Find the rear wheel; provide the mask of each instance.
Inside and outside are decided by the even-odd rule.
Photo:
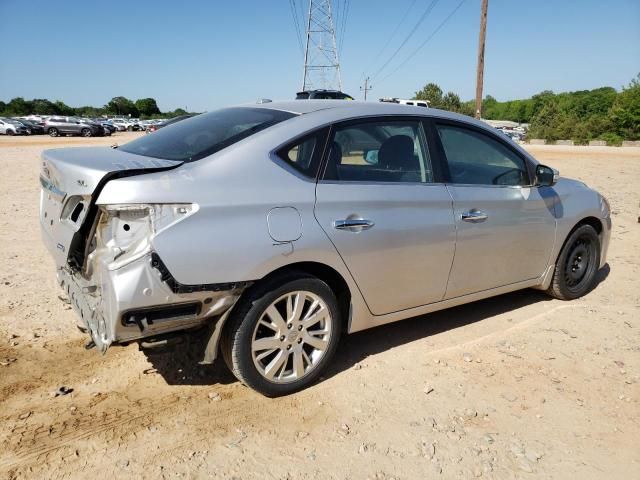
[[[325,282],[302,273],[289,273],[271,279],[252,288],[236,306],[223,335],[221,350],[226,363],[237,378],[248,386],[269,397],[284,395],[303,389],[317,379],[330,361],[337,347],[341,330],[340,310],[334,293]]]
[[[59,132],[57,128],[52,128],[54,127],[50,128],[49,128],[47,132],[51,137],[55,137],[59,136]]]
[[[81,135],[84,137],[91,137],[92,135],[92,134],[91,130],[87,128],[83,128],[81,131]]]
[[[6,130],[6,135],[11,136],[15,135],[15,132],[13,130],[9,129]]]
[[[582,225],[569,236],[557,260],[553,279],[547,293],[556,298],[564,300],[571,300],[582,296],[589,292],[595,285],[596,274],[598,270],[600,261],[600,243],[598,235],[594,228],[589,225]]]

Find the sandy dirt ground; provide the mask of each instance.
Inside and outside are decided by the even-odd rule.
[[[220,363],[208,367],[196,365],[197,337],[167,352],[149,355],[134,345],[110,349],[105,356],[82,348],[87,338],[74,327],[74,312],[62,301],[53,277],[53,264],[41,243],[38,230],[39,156],[44,147],[120,144],[138,134],[120,134],[108,139],[0,137],[0,458],[0,478],[163,478],[296,479],[553,478],[609,479],[640,478],[640,190],[640,148],[528,147],[540,160],[598,189],[611,201],[614,227],[607,267],[600,272],[598,287],[584,298],[571,302],[555,301],[534,290],[518,292],[344,337],[334,364],[320,383],[298,394],[270,401],[239,384]],[[53,396],[61,385],[73,390],[68,395]]]

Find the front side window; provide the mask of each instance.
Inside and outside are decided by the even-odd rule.
[[[258,132],[295,116],[293,113],[265,108],[236,107],[219,110],[195,116],[169,125],[149,135],[139,138],[118,148],[126,152],[150,157],[188,162],[195,161],[206,157]]]
[[[497,185],[508,186],[522,186],[530,184],[529,177],[524,159],[519,156],[497,140],[492,138],[488,135],[467,128],[448,125],[438,125],[437,129],[444,149],[452,182],[459,184]]]
[[[413,182],[426,183],[433,182],[433,173],[425,139],[420,121],[390,121],[368,122],[338,126],[331,142],[324,176],[324,180],[378,182]]]

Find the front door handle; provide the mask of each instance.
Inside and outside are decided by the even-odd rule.
[[[461,220],[466,222],[475,223],[485,222],[488,218],[487,214],[477,209],[473,209],[469,211],[461,214]]]
[[[333,222],[333,228],[340,230],[345,230],[357,233],[361,231],[370,229],[376,224],[372,221],[364,219],[346,219],[344,220],[337,220]]]

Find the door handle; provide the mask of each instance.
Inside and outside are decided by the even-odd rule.
[[[333,222],[334,228],[340,230],[345,230],[357,233],[361,231],[370,229],[376,224],[372,221],[363,219],[347,219],[343,220],[337,220]]]
[[[485,222],[488,218],[487,214],[477,209],[473,209],[469,211],[461,214],[461,220],[466,222],[475,223]]]

